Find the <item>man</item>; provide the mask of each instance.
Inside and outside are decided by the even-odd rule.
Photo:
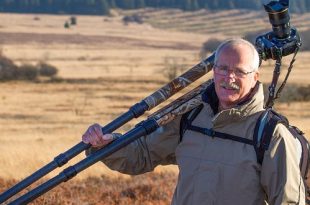
[[[272,205],[289,204],[305,204],[304,184],[299,169],[296,144],[290,133],[283,125],[279,124],[276,128],[269,148],[265,153],[264,159],[261,165],[257,162],[256,154],[253,145],[216,137],[211,137],[194,129],[186,129],[180,139],[180,128],[181,116],[149,136],[143,137],[101,161],[111,168],[127,174],[139,174],[153,170],[158,165],[177,164],[179,168],[179,174],[177,186],[173,197],[172,204],[177,205],[199,205],[204,204],[209,205],[255,205],[268,204]],[[258,81],[259,75],[259,58],[255,47],[250,43],[241,39],[234,39],[225,42],[219,46],[216,52],[214,66],[214,81],[204,92],[202,96],[203,102],[203,107],[191,124],[197,128],[211,129],[215,131],[241,137],[247,140],[252,140],[255,126],[257,120],[263,110],[264,101],[262,84]],[[90,143],[93,147],[90,152],[109,143],[113,140],[113,134],[102,135],[100,124],[91,125],[81,139],[86,143]]]

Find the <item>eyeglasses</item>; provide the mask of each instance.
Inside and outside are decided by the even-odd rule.
[[[226,76],[228,76],[229,72],[232,72],[233,73],[235,77],[242,78],[246,77],[249,74],[255,72],[255,70],[247,72],[237,68],[235,68],[232,70],[228,69],[228,66],[223,66],[217,65],[215,64],[213,68],[214,68],[214,72],[219,75]]]

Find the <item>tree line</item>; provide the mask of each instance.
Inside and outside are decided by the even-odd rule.
[[[262,0],[0,0],[0,12],[34,13],[68,14],[77,14],[100,15],[108,15],[111,8],[131,9],[135,9],[147,7],[162,8],[178,8],[187,11],[192,11],[200,9],[218,10],[229,9],[254,9],[252,10],[262,9]],[[293,12],[297,12],[301,13],[310,11],[310,0],[290,0],[290,10]]]

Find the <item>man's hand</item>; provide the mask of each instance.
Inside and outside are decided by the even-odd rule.
[[[83,135],[82,137],[82,141],[87,144],[91,144],[92,146],[96,148],[100,148],[108,144],[112,141],[114,140],[114,138],[113,134],[103,134],[102,131],[102,127],[98,124],[92,124]]]

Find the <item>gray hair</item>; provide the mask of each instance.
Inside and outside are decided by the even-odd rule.
[[[225,41],[218,46],[215,52],[215,57],[214,62],[215,64],[218,60],[220,54],[223,49],[227,47],[231,47],[235,45],[247,45],[252,50],[253,54],[253,59],[252,70],[253,68],[256,72],[258,70],[259,66],[259,55],[256,49],[252,43],[246,40],[239,38],[235,38],[237,39],[230,39],[226,41]]]

